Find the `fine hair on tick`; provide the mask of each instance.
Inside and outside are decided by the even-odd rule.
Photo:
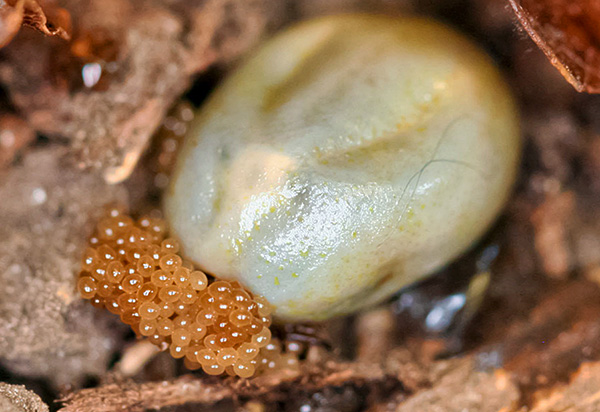
[[[402,201],[414,178],[416,181],[414,187],[409,198],[406,203],[404,208],[398,220],[398,224],[400,224],[409,206],[413,199],[420,182],[421,177],[427,168],[433,164],[438,163],[447,163],[462,166],[476,173],[484,181],[488,179],[489,175],[468,162],[454,159],[436,159],[435,157],[444,140],[447,139],[450,134],[450,130],[461,121],[470,120],[474,120],[467,114],[463,114],[453,120],[446,126],[437,143],[431,155],[431,158],[417,171],[412,175],[406,184],[400,197],[397,202],[398,206]]]

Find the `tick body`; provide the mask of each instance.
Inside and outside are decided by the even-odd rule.
[[[509,90],[491,60],[469,40],[447,27],[427,19],[349,15],[321,18],[296,25],[265,44],[218,88],[197,116],[182,149],[165,204],[168,221],[179,240],[184,254],[217,277],[237,280],[257,294],[265,296],[275,307],[275,316],[285,320],[318,320],[349,313],[377,303],[404,287],[434,272],[471,246],[491,224],[504,205],[516,174],[521,145],[517,111]]]

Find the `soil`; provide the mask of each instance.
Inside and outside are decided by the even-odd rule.
[[[600,97],[589,92],[597,92],[595,14],[590,1],[572,2],[568,13],[561,9],[566,1],[442,0],[167,0],[0,1],[0,85],[0,382],[0,409],[11,411],[232,411],[512,411],[600,411],[598,388],[600,380]],[[211,377],[184,369],[183,364],[164,353],[154,354],[108,311],[99,311],[79,298],[74,288],[82,249],[106,203],[119,201],[140,215],[158,206],[176,147],[192,112],[245,53],[281,27],[310,16],[352,11],[393,14],[415,13],[439,18],[471,36],[488,51],[504,72],[520,103],[525,149],[516,189],[501,218],[482,241],[448,268],[370,311],[316,325],[281,325],[273,332],[284,340],[302,341],[305,346],[300,371],[271,373],[248,380]],[[445,328],[428,328],[427,315],[443,306],[444,298],[457,293],[473,298],[477,302],[449,315]],[[476,276],[485,276],[488,288],[475,288]]]

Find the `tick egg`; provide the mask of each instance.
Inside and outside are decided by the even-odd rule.
[[[210,279],[201,271],[187,269],[194,267],[177,255],[177,242],[172,238],[166,238],[166,229],[162,220],[142,218],[137,223],[118,225],[126,216],[114,209],[108,209],[105,218],[98,225],[92,239],[96,239],[85,252],[77,287],[82,297],[90,300],[94,306],[104,307],[121,318],[123,322],[129,324],[138,335],[143,336],[162,350],[168,350],[174,358],[186,358],[186,365],[192,369],[203,368],[207,373],[219,374],[224,372],[223,366],[229,366],[233,375],[248,377],[262,370],[248,367],[235,369],[238,359],[254,361],[254,357],[260,356],[260,348],[270,342],[270,307],[266,300],[247,291],[237,282]],[[131,243],[122,245],[124,253],[118,254],[113,258],[89,263],[117,247],[118,239],[126,237],[132,239]],[[210,362],[198,356],[209,347],[215,354]],[[281,354],[278,365],[282,368],[289,368]],[[110,237],[99,235],[108,231],[106,227],[113,228]],[[175,262],[162,269],[164,261]]]
[[[491,60],[469,40],[447,27],[427,19],[349,15],[316,19],[291,28],[264,45],[219,88],[200,111],[184,143],[165,203],[167,218],[184,255],[220,278],[238,281],[257,295],[263,295],[273,306],[277,317],[289,320],[317,320],[348,313],[379,302],[402,288],[440,268],[465,250],[488,228],[503,206],[515,177],[521,147],[517,112],[509,90]],[[172,273],[180,262],[160,261],[161,270]],[[213,285],[207,288],[212,297],[224,292]]]

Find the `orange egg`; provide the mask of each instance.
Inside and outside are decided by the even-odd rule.
[[[179,243],[175,239],[167,237],[166,225],[159,219],[144,217],[135,222],[120,209],[112,207],[100,222],[83,255],[81,272],[77,284],[79,294],[97,307],[105,308],[117,315],[136,332],[164,351],[168,349],[173,358],[185,358],[184,364],[191,369],[202,368],[207,374],[216,375],[225,373],[246,378],[265,368],[297,363],[297,355],[285,354],[292,357],[284,361],[275,359],[273,353],[282,356],[279,346],[266,346],[272,341],[269,328],[271,307],[265,298],[255,296],[236,282],[209,279],[207,275],[179,256]],[[261,356],[269,356],[268,361],[262,363]]]

